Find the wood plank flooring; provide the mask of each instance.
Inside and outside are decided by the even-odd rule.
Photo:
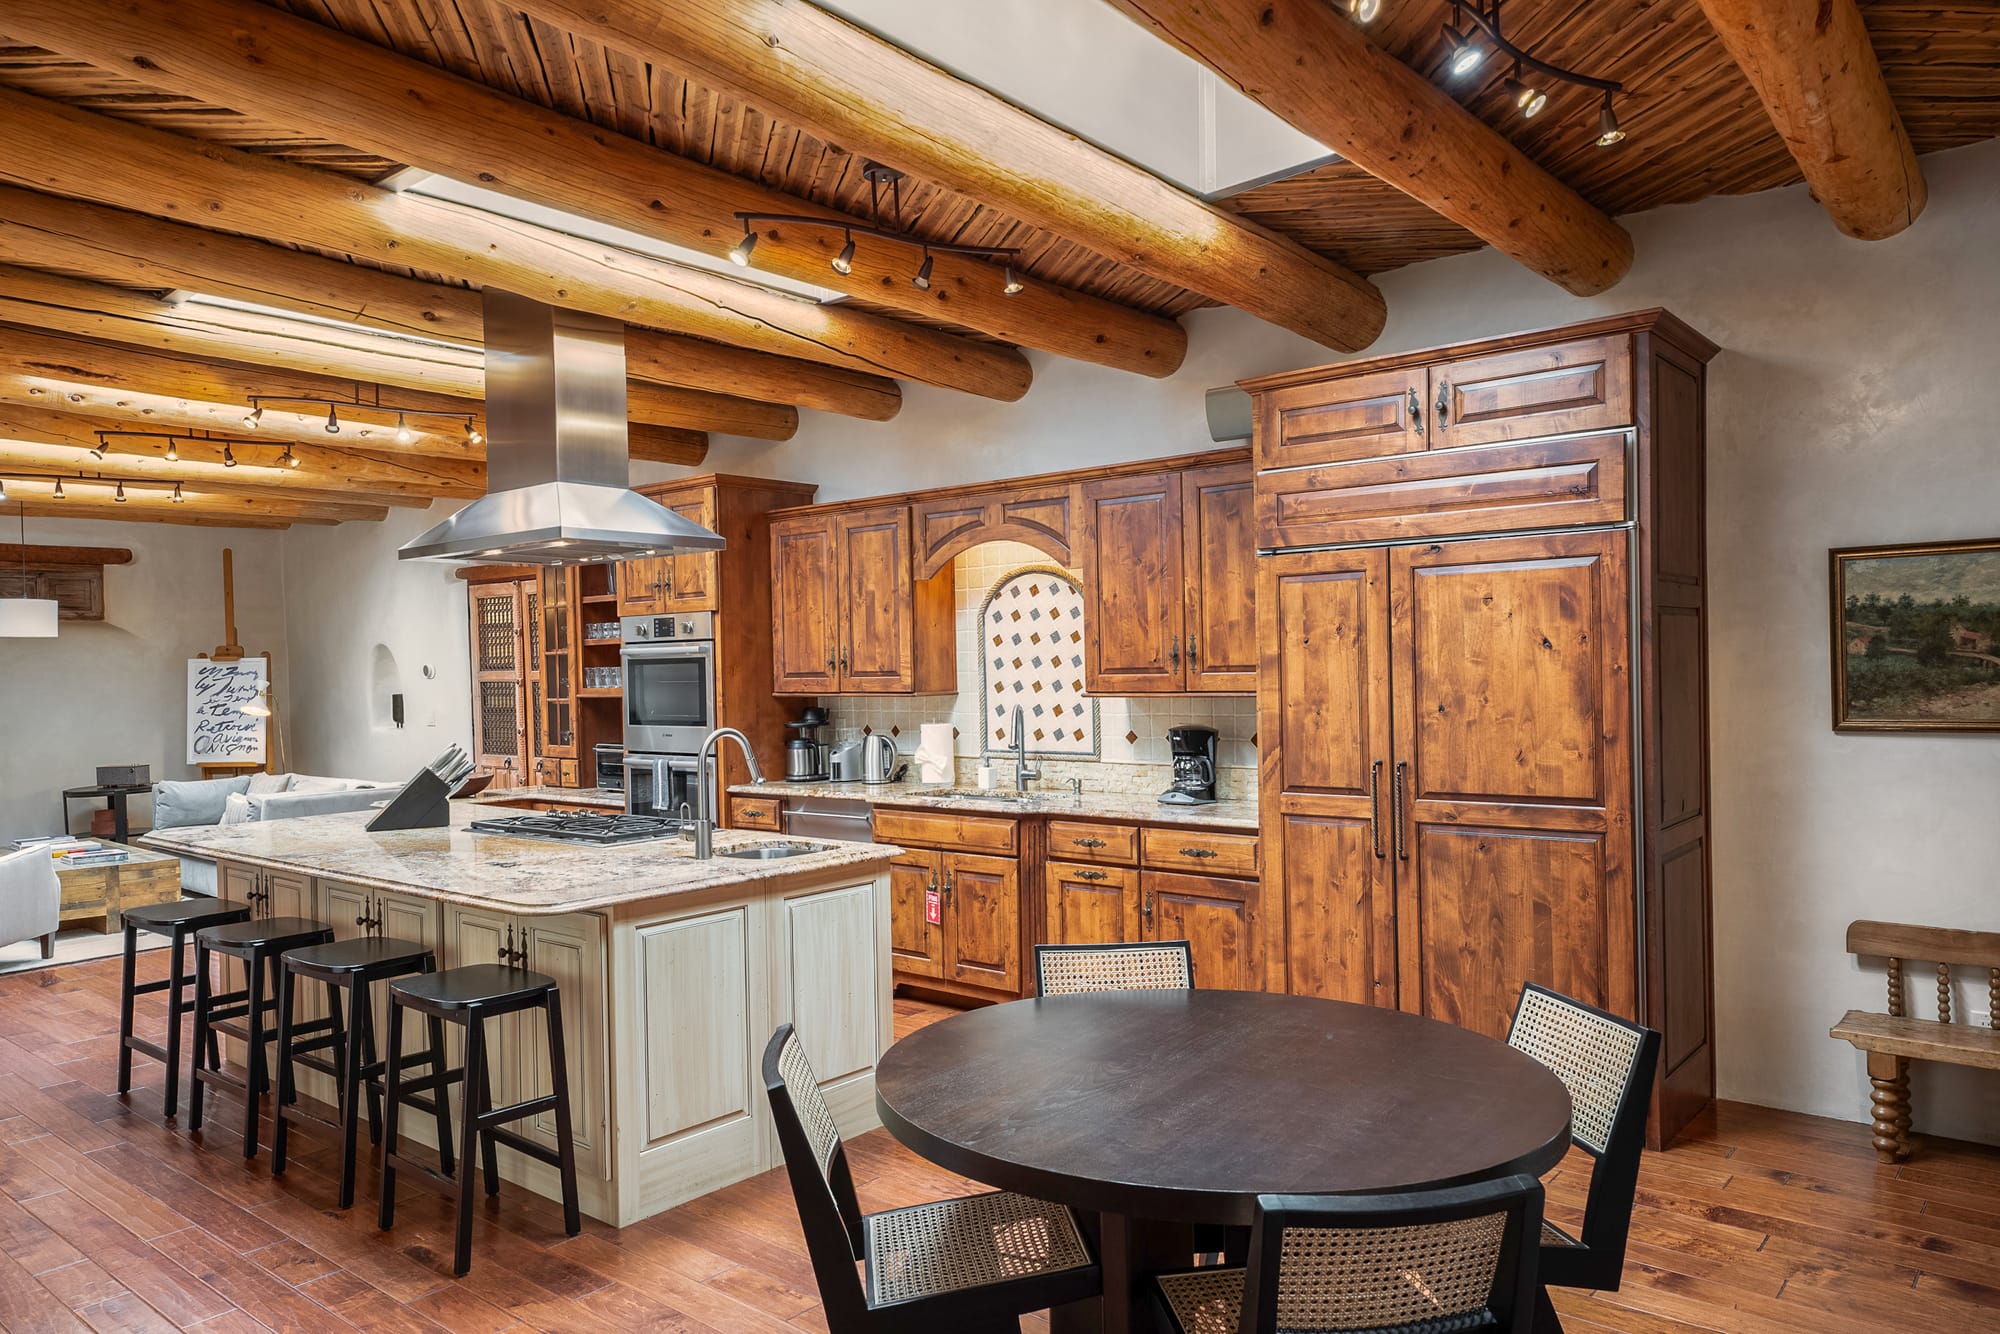
[[[118,962],[110,959],[0,979],[0,1328],[9,1331],[146,1330],[621,1331],[643,1329],[689,1334],[785,1334],[825,1328],[783,1173],[763,1175],[623,1231],[588,1222],[578,1239],[563,1237],[557,1207],[509,1188],[478,1220],[472,1273],[452,1280],[447,1203],[420,1188],[400,1194],[398,1228],[379,1233],[368,1183],[351,1214],[335,1211],[329,1154],[303,1142],[282,1182],[240,1157],[236,1109],[214,1110],[205,1144],[160,1117],[159,1065],[138,1058],[131,1098],[114,1095]],[[1669,1152],[1646,1156],[1625,1284],[1619,1293],[1556,1293],[1570,1334],[1882,1330],[1978,1331],[2000,1328],[2000,1151],[1927,1139],[1915,1160],[1896,1169],[1877,1165],[1864,1126],[1724,1103]],[[978,1188],[926,1164],[878,1131],[849,1145],[863,1208],[878,1209]],[[1575,1223],[1589,1165],[1573,1157],[1549,1178],[1551,1216]],[[899,1001],[898,1030],[907,1032],[947,1012]],[[165,1006],[149,997],[141,1025],[156,1032]],[[141,958],[142,977],[164,975],[164,954]]]

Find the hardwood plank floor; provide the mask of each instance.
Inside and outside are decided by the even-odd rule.
[[[331,1153],[300,1137],[285,1179],[270,1178],[267,1159],[241,1160],[238,1109],[213,1104],[205,1143],[160,1116],[161,1066],[137,1057],[131,1098],[114,1096],[118,961],[107,960],[0,978],[0,1331],[156,1330],[615,1331],[646,1329],[691,1334],[783,1334],[826,1329],[782,1172],[749,1180],[624,1231],[587,1222],[580,1238],[563,1237],[558,1207],[510,1188],[477,1219],[472,1273],[450,1278],[450,1206],[426,1190],[402,1192],[396,1230],[378,1232],[367,1175],[352,1213],[335,1210]],[[1804,1333],[1910,1326],[1966,1332],[2000,1328],[2000,1150],[1926,1139],[1915,1162],[1888,1169],[1876,1161],[1863,1126],[1723,1103],[1668,1152],[1646,1156],[1625,1283],[1620,1292],[1555,1294],[1570,1334]],[[879,1131],[849,1145],[863,1208],[878,1209],[980,1188],[920,1160]],[[1579,1220],[1589,1162],[1575,1155],[1548,1178],[1551,1217],[1572,1225]],[[950,1012],[914,1001],[897,1002],[898,1036]],[[156,1032],[164,1021],[163,1000],[142,1000],[141,1031]],[[164,953],[140,956],[141,978],[164,976]]]

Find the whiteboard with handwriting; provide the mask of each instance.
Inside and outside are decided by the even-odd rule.
[[[266,677],[267,660],[261,656],[232,661],[192,660],[188,661],[188,763],[198,765],[263,764],[266,756],[266,718],[242,714],[241,706],[258,698]]]

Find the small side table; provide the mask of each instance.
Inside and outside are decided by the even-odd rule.
[[[179,858],[135,847],[125,862],[64,869],[60,858],[56,864],[62,892],[60,918],[65,925],[74,920],[103,916],[107,935],[121,928],[123,909],[141,905],[179,900],[182,893]]]
[[[151,791],[151,784],[133,785],[97,785],[63,790],[63,810],[61,830],[67,834],[69,822],[69,805],[74,800],[103,798],[106,808],[113,812],[115,823],[114,840],[121,843],[129,842],[130,828],[127,806],[127,801],[130,796]]]

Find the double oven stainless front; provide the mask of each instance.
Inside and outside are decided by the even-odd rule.
[[[621,622],[621,663],[625,718],[622,741],[628,754],[694,755],[717,724],[717,687],[713,613],[702,612],[668,616],[624,617]]]

